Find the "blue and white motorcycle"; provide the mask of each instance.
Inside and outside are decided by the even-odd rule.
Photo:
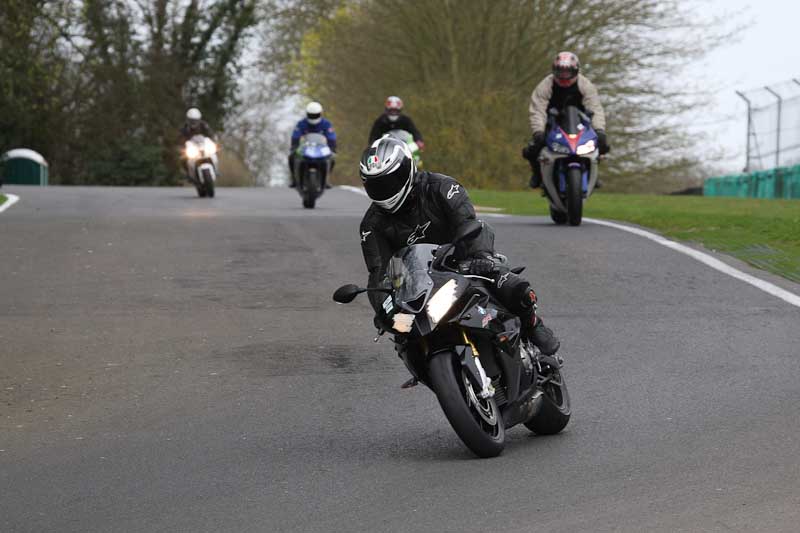
[[[549,112],[549,120],[545,146],[540,153],[539,160],[541,166],[543,187],[550,204],[550,214],[553,221],[557,224],[581,225],[583,202],[592,194],[597,182],[599,153],[598,138],[591,124],[591,117],[574,106],[567,106],[562,112],[552,108]]]
[[[319,133],[309,133],[301,137],[295,153],[294,164],[294,176],[298,191],[302,199],[303,207],[308,208],[314,208],[317,200],[325,190],[332,166],[334,153],[328,145],[326,137]]]

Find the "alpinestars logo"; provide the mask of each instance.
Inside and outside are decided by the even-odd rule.
[[[509,272],[506,272],[498,278],[497,283],[497,285],[498,289],[502,287],[508,280],[509,276]]]
[[[368,235],[372,233],[372,231],[368,231],[364,232],[362,230],[361,235],[361,242],[366,242],[366,239]]]
[[[460,185],[458,184],[453,184],[447,194],[447,198],[448,200],[452,199],[455,195],[460,193]]]
[[[415,229],[409,236],[407,240],[407,245],[412,245],[416,243],[416,242],[425,238],[425,233],[432,221],[429,221],[423,225],[417,225]]]

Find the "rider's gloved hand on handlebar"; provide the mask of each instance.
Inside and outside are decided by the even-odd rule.
[[[599,128],[596,132],[598,140],[598,146],[600,154],[607,154],[610,150],[610,146],[607,141],[607,136],[605,131]]]
[[[532,144],[539,144],[543,143],[545,137],[545,133],[542,131],[537,131],[533,133],[532,140]]]
[[[492,259],[484,257],[476,257],[465,263],[466,269],[466,273],[479,276],[488,277],[494,272],[496,267],[495,263]]]

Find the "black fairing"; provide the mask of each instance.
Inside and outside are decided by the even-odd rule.
[[[520,319],[493,299],[485,281],[470,279],[453,272],[427,270],[432,286],[427,291],[427,301],[450,280],[457,280],[456,301],[438,323],[433,323],[424,307],[415,315],[412,330],[407,334],[399,334],[395,336],[396,349],[413,376],[430,387],[428,372],[428,361],[433,355],[442,351],[452,351],[461,361],[474,387],[481,388],[476,368],[474,364],[474,350],[478,352],[481,365],[496,388],[501,387],[503,392],[496,397],[502,399],[498,404],[506,425],[523,421],[520,414],[526,412],[526,400],[520,394],[532,395],[533,376],[524,369],[520,357]],[[418,253],[419,257],[432,257],[431,245],[418,245],[425,253]],[[399,312],[407,313],[409,309],[400,302],[394,301]],[[417,291],[410,291],[410,295],[415,295]],[[503,414],[508,409],[508,416]]]

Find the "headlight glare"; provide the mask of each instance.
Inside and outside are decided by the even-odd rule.
[[[595,151],[596,147],[594,139],[589,141],[583,144],[577,148],[577,155],[585,155]]]
[[[438,323],[450,309],[457,299],[456,294],[457,284],[455,280],[451,279],[442,286],[430,299],[427,305],[427,311],[430,318],[434,323]]]
[[[191,142],[187,142],[185,146],[186,155],[188,159],[195,159],[199,157],[200,153],[200,149],[195,143]]]
[[[206,138],[204,144],[204,151],[208,156],[212,156],[216,154],[217,152],[217,145],[210,139]]]

